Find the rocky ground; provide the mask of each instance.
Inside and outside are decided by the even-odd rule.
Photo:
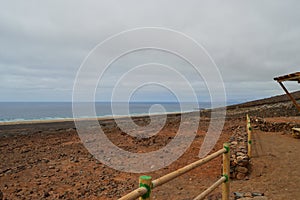
[[[116,199],[138,187],[138,177],[142,174],[134,174],[117,171],[104,165],[95,159],[83,146],[71,122],[63,123],[60,123],[1,126],[1,137],[0,144],[1,154],[0,189],[4,195],[4,199]],[[166,185],[156,189],[154,198],[159,199],[168,197],[185,199],[189,199],[195,196],[208,185],[210,184],[220,176],[221,164],[221,157],[206,165],[187,174]],[[115,125],[112,121],[106,121],[108,129],[106,133],[110,139],[126,150],[136,152],[140,151],[146,152],[149,147],[152,149],[158,149],[166,145],[174,136],[178,127],[179,116],[170,116],[166,126],[159,134],[148,140],[141,140],[133,138],[123,134]],[[156,178],[175,170],[185,165],[197,160],[199,151],[209,122],[208,119],[202,121],[196,137],[192,145],[181,158],[166,168],[146,174]],[[234,124],[226,125],[227,129],[221,137],[214,150],[222,149],[222,143],[228,140],[232,129],[236,128],[241,123],[237,120]]]
[[[73,122],[57,122],[51,123],[0,125],[0,189],[4,199],[116,199],[138,187],[138,177],[143,174],[126,173],[118,171],[106,166],[94,158],[83,145],[77,133]],[[249,113],[253,122],[256,145],[256,156],[250,160],[250,169],[241,180],[234,180],[231,185],[232,189],[231,194],[232,199],[239,194],[248,194],[262,194],[271,199],[282,199],[286,195],[291,199],[296,199],[300,196],[297,187],[300,182],[295,176],[299,177],[299,157],[296,153],[300,141],[291,137],[289,130],[271,129],[275,122],[282,121],[286,124],[291,123],[297,124],[299,119],[293,106],[289,101],[283,100],[277,103],[273,98],[260,103],[252,103],[229,107],[225,125],[217,144],[212,151],[216,151],[222,148],[223,143],[229,141],[235,144],[236,140],[244,137],[246,123],[245,114]],[[154,189],[153,199],[191,199],[196,196],[217,180],[221,174],[221,157],[212,161],[160,187]],[[123,133],[112,120],[107,119],[100,122],[107,137],[122,149],[133,152],[146,152],[160,149],[170,142],[176,134],[180,120],[180,115],[168,115],[168,119],[164,127],[158,134],[147,139],[135,138]],[[203,111],[195,139],[184,155],[167,167],[147,174],[155,179],[199,159],[198,154],[210,122],[209,111]],[[134,118],[137,124],[141,125],[149,123],[149,119],[145,117]],[[220,199],[220,189],[219,188],[207,199]],[[265,124],[255,120],[260,119],[270,122]],[[276,159],[280,160],[280,169],[276,163]],[[274,147],[281,145],[280,152]],[[295,171],[288,171],[292,166]],[[268,141],[274,139],[274,143]],[[193,118],[193,112],[190,117]]]

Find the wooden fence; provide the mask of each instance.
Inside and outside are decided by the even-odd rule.
[[[215,189],[222,184],[222,200],[229,200],[230,188],[229,182],[230,172],[230,145],[225,142],[223,148],[216,152],[206,157],[179,169],[152,181],[152,178],[149,176],[141,176],[139,179],[139,188],[120,198],[119,200],[133,200],[138,198],[141,200],[152,200],[152,190],[157,187],[162,185],[194,169],[202,165],[223,154],[223,172],[222,177],[202,193],[198,196],[193,199],[195,200],[199,200],[203,199]]]
[[[246,126],[248,138],[248,157],[251,158],[252,154],[252,132],[251,121],[249,116],[247,113],[246,118],[246,122],[247,126]]]

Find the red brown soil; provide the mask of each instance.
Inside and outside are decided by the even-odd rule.
[[[268,122],[283,123],[291,123],[300,124],[300,117],[298,116],[294,116],[292,117],[278,117],[268,118],[264,118],[264,120]]]
[[[126,173],[115,170],[104,165],[95,159],[85,148],[79,138],[72,122],[49,123],[10,125],[0,125],[0,189],[3,193],[5,199],[117,199],[138,187],[138,177],[143,174]],[[299,190],[296,186],[300,184],[300,158],[298,154],[300,141],[293,138],[289,135],[281,135],[281,133],[265,133],[255,130],[255,141],[254,158],[252,158],[252,172],[248,181],[232,181],[231,186],[232,190],[231,197],[234,191],[255,192],[262,192],[271,199],[299,199]],[[221,156],[212,161],[160,187],[154,189],[154,199],[192,199],[217,180],[221,173]],[[174,136],[177,130],[179,122],[179,115],[170,115],[162,132],[146,141],[130,137],[120,131],[112,120],[105,120],[101,122],[105,124],[105,133],[114,143],[126,150],[137,152],[145,152],[149,149],[158,149],[166,145]],[[167,167],[147,174],[155,179],[197,160],[199,151],[209,124],[209,118],[203,118],[200,122],[196,137],[189,149],[176,161]],[[228,117],[221,136],[213,151],[219,150],[224,142],[228,141],[236,128],[245,126],[245,112],[241,112],[238,108],[231,108],[231,116]],[[141,123],[147,123],[147,118],[136,118]],[[214,192],[216,198],[219,194],[220,188]],[[260,111],[264,114],[267,110]],[[276,106],[276,113],[279,111]],[[268,108],[268,112],[273,110]],[[269,112],[268,116],[273,115]]]
[[[1,126],[1,137],[0,144],[1,154],[0,189],[4,194],[4,199],[116,199],[138,187],[138,177],[142,174],[137,174],[121,172],[108,167],[102,164],[98,161],[85,149],[70,122],[21,125]],[[154,199],[190,199],[196,196],[208,186],[218,179],[221,173],[221,156],[211,162],[180,177],[175,180],[170,182],[165,185],[155,189]],[[147,140],[143,141],[135,140],[130,137],[126,136],[114,125],[109,127],[106,133],[110,139],[126,150],[139,151],[145,151],[149,146],[153,149],[160,148],[166,145],[172,138],[177,131],[178,117],[174,116],[168,120],[167,125],[157,137],[154,143],[149,144]],[[208,119],[200,121],[200,126],[194,141],[186,153],[168,167],[148,174],[155,179],[199,159],[198,155],[209,121]],[[213,151],[221,149],[223,142],[228,141],[232,130],[242,123],[238,120],[226,125],[223,133]],[[115,124],[108,120],[105,124]],[[146,118],[140,118],[141,122],[147,120]]]

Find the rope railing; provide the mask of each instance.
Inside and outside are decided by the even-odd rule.
[[[229,186],[230,164],[230,146],[228,143],[224,143],[224,147],[218,151],[204,158],[190,164],[177,170],[163,176],[153,181],[150,176],[141,176],[139,179],[139,185],[140,187],[124,196],[118,200],[133,200],[139,198],[142,200],[151,200],[151,193],[153,189],[166,183],[204,164],[223,154],[223,174],[221,178],[215,183],[201,194],[194,199],[199,200],[204,198],[215,189],[222,184],[222,200],[229,200]]]

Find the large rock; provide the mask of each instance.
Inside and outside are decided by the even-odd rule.
[[[238,192],[234,192],[235,198],[235,199],[239,199],[243,197],[244,197],[244,193]]]
[[[239,180],[243,180],[246,176],[246,174],[242,173],[237,173],[236,178]]]
[[[239,162],[238,165],[244,167],[248,167],[249,163],[249,160],[243,160]]]
[[[238,172],[246,174],[248,171],[249,170],[245,167],[238,166],[236,169]]]

